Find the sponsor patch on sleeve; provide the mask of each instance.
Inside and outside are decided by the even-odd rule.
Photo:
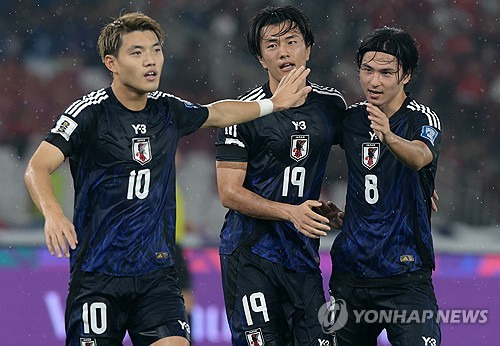
[[[62,115],[57,122],[54,128],[52,128],[50,132],[59,134],[64,137],[68,142],[71,135],[78,125],[74,120],[64,115]]]
[[[425,124],[422,128],[421,137],[428,139],[432,144],[433,146],[435,140],[438,135],[438,131],[434,128],[430,126],[426,125]]]

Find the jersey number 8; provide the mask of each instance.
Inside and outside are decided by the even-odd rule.
[[[374,204],[378,201],[379,197],[379,195],[377,187],[377,176],[372,174],[369,174],[365,176],[365,200],[370,204]]]

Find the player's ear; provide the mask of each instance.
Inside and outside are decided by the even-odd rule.
[[[411,74],[407,74],[401,81],[404,86],[405,84],[406,86],[407,82],[408,84],[411,78]]]
[[[307,46],[309,47],[306,47],[306,62],[309,61],[310,57],[311,50],[311,46]]]
[[[114,56],[109,54],[104,57],[104,63],[110,72],[116,72],[116,57],[114,57]]]
[[[264,59],[260,56],[259,55],[258,59],[261,65],[266,71],[268,70],[267,65]]]

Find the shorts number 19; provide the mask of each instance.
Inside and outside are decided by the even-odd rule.
[[[256,313],[263,313],[264,323],[269,321],[268,311],[266,303],[264,294],[261,292],[256,292],[251,294],[248,300],[247,295],[242,296],[242,302],[247,323],[248,327],[249,326],[253,325],[253,320],[251,314],[250,308],[251,306],[251,310]],[[249,301],[250,299],[250,306],[249,305]]]

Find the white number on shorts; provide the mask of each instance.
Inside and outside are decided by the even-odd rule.
[[[365,176],[365,200],[370,204],[374,204],[378,201],[379,197],[379,195],[377,187],[377,176],[375,175],[369,174]]]
[[[137,172],[134,170],[130,172],[128,188],[127,197],[129,200],[133,199],[135,192],[135,196],[140,199],[143,199],[147,197],[149,193],[150,177],[150,169],[144,169]],[[144,177],[144,182],[142,181]]]
[[[268,322],[269,320],[268,312],[264,294],[261,292],[256,292],[250,295],[250,305],[253,312],[258,313],[262,313],[264,318],[264,322]],[[249,326],[253,325],[253,320],[251,316],[251,312],[249,306],[248,299],[246,295],[242,296],[242,301],[246,319],[247,321],[247,325]]]
[[[84,328],[84,333],[89,334],[91,329],[94,334],[101,334],[105,332],[107,328],[107,308],[105,303],[99,302],[95,302],[90,304],[90,312],[89,309],[88,303],[84,303],[82,310],[82,317]],[[98,322],[100,319],[100,326],[98,326]],[[97,317],[99,312],[99,318]]]

